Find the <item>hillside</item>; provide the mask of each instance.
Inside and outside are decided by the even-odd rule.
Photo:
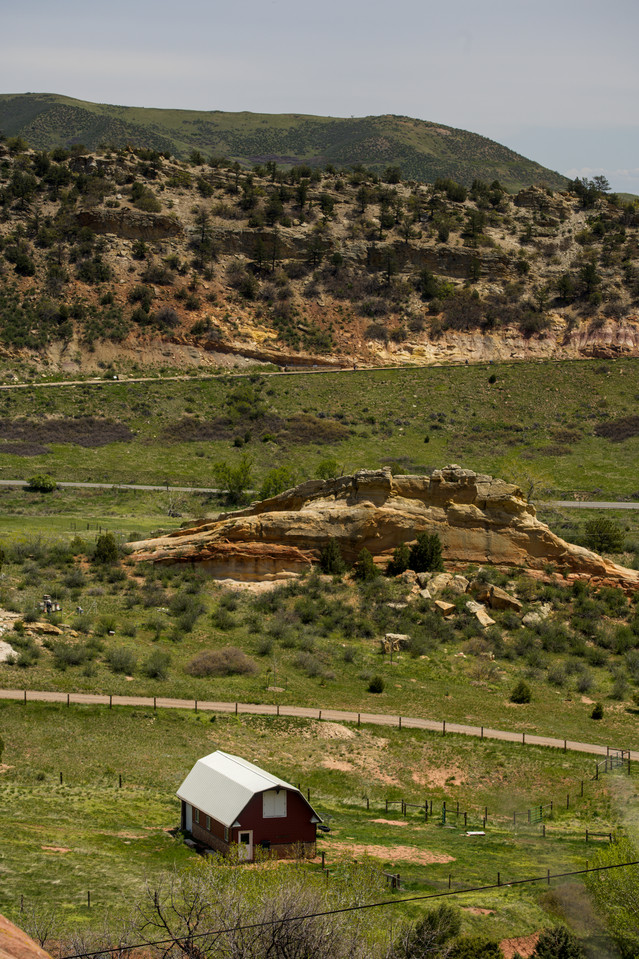
[[[184,160],[194,151],[235,160],[245,166],[272,161],[288,167],[303,162],[313,167],[363,165],[380,172],[390,165],[400,166],[403,176],[430,183],[440,176],[450,176],[469,187],[477,176],[490,182],[497,178],[511,192],[534,183],[543,183],[555,189],[565,186],[566,178],[480,135],[438,124],[400,116],[341,118],[286,114],[278,115],[213,111],[166,110],[97,104],[52,94],[0,95],[0,130],[7,136],[22,136],[37,150],[80,144],[93,151],[106,144],[115,148],[131,144],[172,154]]]
[[[258,361],[289,365],[372,365],[636,354],[639,349],[637,306],[639,299],[639,209],[582,182],[561,193],[530,187],[512,196],[498,184],[475,179],[470,190],[448,177],[429,186],[404,179],[392,168],[382,177],[364,169],[342,171],[299,165],[285,171],[272,162],[245,172],[233,161],[175,160],[148,149],[126,149],[96,154],[60,149],[36,153],[11,137],[0,149],[0,344],[12,375],[21,361],[66,372],[96,369],[113,362],[121,370],[152,366],[225,366]]]

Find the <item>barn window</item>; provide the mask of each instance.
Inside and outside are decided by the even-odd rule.
[[[199,810],[195,807],[193,807],[193,822],[198,823],[199,823]]]
[[[228,827],[224,827],[224,841],[227,842],[229,841],[229,829]]]
[[[207,815],[206,818],[206,828],[209,832],[210,831],[211,825],[211,821],[210,816]]]
[[[269,790],[263,793],[263,818],[274,818],[285,817],[287,813],[287,794],[285,789],[278,790]]]

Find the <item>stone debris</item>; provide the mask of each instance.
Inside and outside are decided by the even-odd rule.
[[[456,612],[456,608],[454,604],[441,600],[435,600],[434,605],[445,618],[452,616]]]
[[[481,604],[473,600],[469,600],[466,604],[466,609],[475,616],[478,621],[483,628],[486,628],[492,625],[495,625],[495,621],[488,614],[485,607]]]
[[[490,608],[498,610],[511,610],[516,612],[520,612],[522,608],[522,604],[518,599],[499,587],[491,584],[482,584],[472,589],[477,601],[489,606]]]
[[[546,620],[550,615],[552,608],[549,604],[542,604],[542,605],[524,615],[522,621],[523,625],[528,627],[536,625]]]
[[[10,644],[4,641],[0,641],[0,663],[8,661],[11,657],[17,656],[17,653]]]
[[[381,642],[382,652],[387,653],[393,651],[397,651],[408,648],[410,644],[410,636],[406,634],[387,633]]]

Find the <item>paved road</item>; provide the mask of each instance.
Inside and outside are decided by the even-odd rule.
[[[95,705],[114,705],[190,709],[213,712],[273,716],[282,716],[330,721],[371,724],[403,728],[420,729],[443,733],[454,733],[476,737],[525,744],[544,746],[601,756],[605,756],[611,751],[621,750],[622,744],[613,747],[495,729],[428,719],[385,714],[357,712],[323,708],[265,704],[254,704],[212,701],[199,701],[158,697],[125,696],[48,691],[0,689],[0,699],[35,701]],[[631,750],[630,755],[633,761],[639,760],[639,750]]]
[[[220,493],[225,491],[218,488],[211,488],[179,486],[132,484],[101,482],[78,482],[58,481],[57,485],[62,488],[115,489],[113,488],[137,491],[189,492],[194,493]],[[538,508],[571,508],[594,509],[618,509],[635,510],[639,509],[639,503],[592,501],[554,501],[533,503]],[[0,479],[0,486],[9,487],[24,487],[28,485],[28,481],[20,479]],[[256,493],[256,490],[248,490],[247,493]]]
[[[590,501],[580,501],[572,500],[570,501],[561,501],[539,502],[533,504],[539,508],[569,508],[592,509],[604,509],[635,510],[639,509],[639,502]]]

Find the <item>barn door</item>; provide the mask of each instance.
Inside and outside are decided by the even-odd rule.
[[[245,861],[252,861],[253,857],[253,831],[240,831],[238,835],[238,859]]]
[[[185,827],[187,832],[192,832],[192,807],[190,803],[185,803],[185,810],[186,816]]]

